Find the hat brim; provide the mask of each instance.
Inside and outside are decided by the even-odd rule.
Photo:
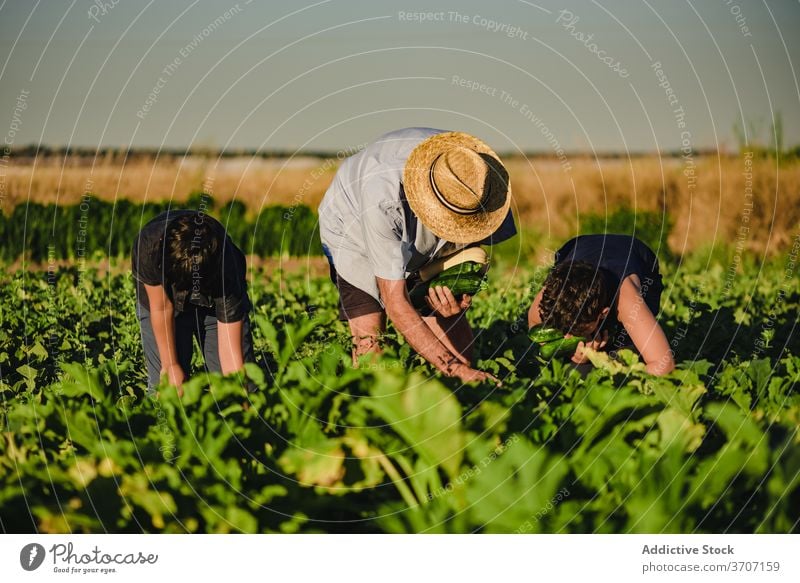
[[[430,182],[430,173],[433,162],[443,153],[454,147],[466,147],[478,153],[490,156],[502,165],[498,156],[489,146],[472,135],[461,132],[446,132],[428,138],[415,147],[405,164],[403,178],[405,195],[411,209],[427,228],[440,238],[449,242],[462,244],[478,242],[492,235],[500,226],[507,215],[511,202],[511,186],[509,180],[505,200],[502,206],[489,210],[482,210],[472,215],[463,215],[449,209],[441,203]]]

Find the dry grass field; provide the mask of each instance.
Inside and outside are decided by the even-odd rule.
[[[708,155],[689,159],[651,156],[631,158],[573,158],[567,171],[557,160],[514,158],[505,160],[510,172],[517,214],[523,226],[548,238],[561,239],[578,231],[579,221],[589,213],[600,214],[624,207],[640,211],[667,212],[672,224],[668,242],[673,252],[684,253],[715,241],[724,241],[756,252],[779,252],[800,232],[800,164],[796,160],[778,165],[773,158]],[[28,159],[11,157],[8,164],[0,168],[0,202],[5,210],[27,201],[46,203],[75,204],[86,191],[102,199],[126,198],[135,201],[185,200],[192,191],[209,190],[219,202],[238,199],[255,211],[263,205],[300,203],[316,208],[337,168],[339,160],[304,157],[274,159],[238,157],[228,158],[134,156],[128,159],[50,156]]]

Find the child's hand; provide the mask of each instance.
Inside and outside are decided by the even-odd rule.
[[[162,370],[162,375],[166,374],[169,384],[177,389],[178,396],[183,397],[183,390],[182,385],[185,380],[185,373],[179,364],[175,363],[176,364],[168,365]]]
[[[585,349],[590,348],[594,350],[600,350],[606,346],[608,341],[608,331],[603,331],[600,335],[596,336],[591,342],[580,342],[574,354],[571,359],[572,362],[576,364],[583,364],[589,362],[588,358],[585,354]]]

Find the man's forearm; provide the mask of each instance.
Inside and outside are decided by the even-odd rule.
[[[416,352],[437,368],[445,373],[449,373],[448,367],[459,359],[439,340],[408,301],[402,302],[398,300],[386,306],[386,312],[388,317],[394,324],[397,329]]]

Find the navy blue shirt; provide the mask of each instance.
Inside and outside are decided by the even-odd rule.
[[[641,295],[655,316],[658,312],[662,286],[657,256],[646,244],[633,236],[613,234],[597,235],[582,235],[569,240],[555,254],[555,264],[567,261],[583,261],[598,268],[598,275],[604,278],[608,292],[611,296],[609,325],[617,325],[617,301],[621,284],[626,277],[636,273],[641,283]]]

